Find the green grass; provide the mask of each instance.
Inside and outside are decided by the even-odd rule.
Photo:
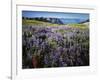
[[[69,26],[69,27],[82,29],[85,30],[83,29],[88,29],[89,27],[89,25],[83,24],[67,24],[65,25],[55,24],[47,22],[40,21],[34,20],[22,20],[22,25],[28,25],[41,26],[49,26],[53,27],[51,26],[56,27],[60,27],[61,25],[61,27],[65,26]],[[63,32],[62,30],[61,32]]]
[[[55,24],[47,22],[40,21],[34,20],[22,20],[22,25],[31,25],[44,26],[59,26],[59,24]]]
[[[66,24],[69,26],[75,28],[86,29],[90,28],[89,27],[88,25],[84,24]]]

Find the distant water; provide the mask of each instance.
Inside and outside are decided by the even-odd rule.
[[[79,23],[85,21],[84,19],[65,19],[61,18],[60,20],[64,23],[63,24],[75,23]]]

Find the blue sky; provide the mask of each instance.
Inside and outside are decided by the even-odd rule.
[[[84,20],[89,19],[89,14],[87,13],[69,13],[65,12],[67,13],[57,12],[50,12],[36,11],[22,11],[22,16],[25,17],[31,17],[29,18],[36,17],[46,17],[57,18],[61,18],[74,19],[83,19]]]

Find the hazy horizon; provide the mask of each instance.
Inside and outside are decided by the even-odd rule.
[[[64,23],[77,23],[87,20],[89,20],[89,14],[87,13],[76,13],[62,12],[53,12],[39,11],[22,11],[22,17],[34,18],[38,17],[41,18],[39,17],[50,18],[58,18]]]

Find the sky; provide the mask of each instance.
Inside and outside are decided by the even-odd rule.
[[[70,13],[64,12],[66,13],[60,12],[50,12],[36,11],[22,11],[22,16],[25,17],[33,18],[36,17],[47,17],[56,18],[60,18],[73,19],[81,19],[85,20],[89,19],[89,14],[87,13]]]

